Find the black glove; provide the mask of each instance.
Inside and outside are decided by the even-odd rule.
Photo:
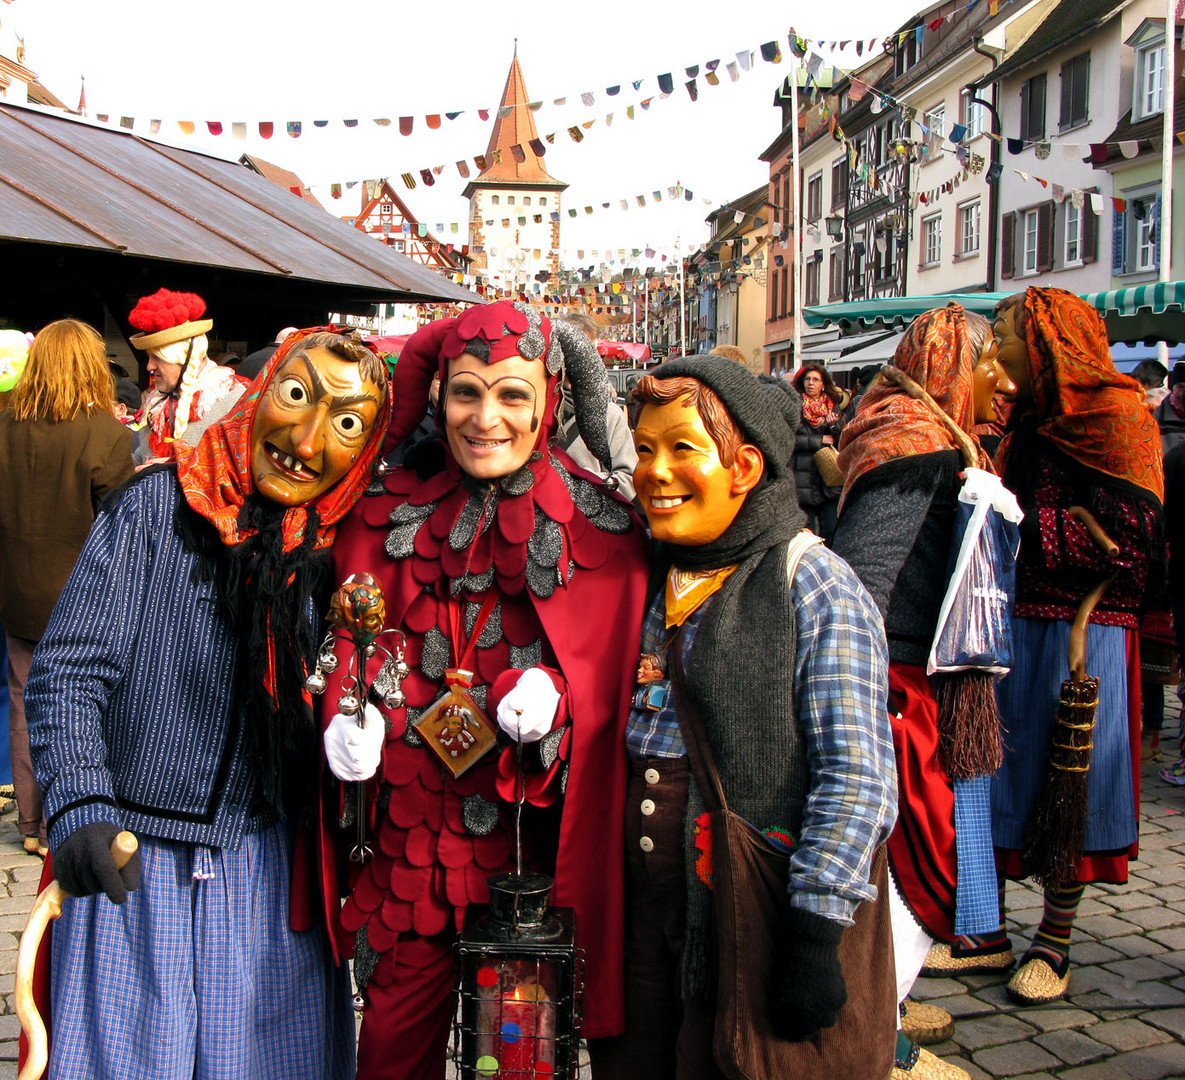
[[[121,871],[117,868],[110,850],[112,842],[121,830],[118,826],[107,822],[92,822],[81,827],[69,835],[53,854],[53,871],[62,888],[71,896],[81,897],[103,892],[115,904],[123,904],[127,897],[127,892],[139,888],[142,864],[137,850]]]
[[[775,1034],[784,1039],[797,1042],[809,1040],[817,1035],[821,1029],[833,1026],[837,1021],[839,1011],[847,1001],[846,984],[837,953],[844,928],[839,922],[798,908],[788,908],[783,920],[783,935],[779,944],[771,1007],[771,1022]]]

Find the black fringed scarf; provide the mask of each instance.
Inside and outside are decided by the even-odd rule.
[[[304,684],[318,641],[309,608],[325,610],[330,592],[330,551],[314,549],[317,533],[316,509],[309,508],[310,523],[300,546],[288,553],[283,552],[281,525],[285,508],[252,494],[240,510],[240,523],[251,538],[233,546],[223,545],[215,528],[181,500],[174,516],[174,529],[184,545],[198,556],[192,583],[213,582],[218,613],[238,637],[235,704],[237,721],[245,725],[264,803],[282,816],[308,821],[315,804],[319,757],[319,732]]]

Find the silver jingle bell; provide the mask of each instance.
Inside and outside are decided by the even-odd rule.
[[[355,716],[360,712],[361,706],[358,697],[352,693],[345,693],[338,700],[338,711],[342,714],[348,716]]]
[[[336,671],[339,665],[338,659],[331,651],[324,651],[318,657],[318,666],[327,674],[331,674]]]
[[[404,693],[399,689],[393,689],[383,695],[383,703],[389,709],[396,709],[401,707],[405,704],[406,698]]]
[[[363,651],[365,658],[371,658],[376,654],[378,646],[372,642],[363,647]]]
[[[397,676],[401,679],[405,678],[410,672],[409,664],[404,660],[401,654],[394,664],[394,669]]]
[[[327,687],[327,681],[322,671],[318,669],[308,676],[305,682],[305,687],[310,693],[317,694],[323,693]]]

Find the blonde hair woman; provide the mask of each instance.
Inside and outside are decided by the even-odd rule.
[[[113,383],[102,338],[93,327],[71,318],[50,323],[34,339],[25,369],[9,396],[7,410],[0,412],[0,487],[6,495],[0,502],[0,620],[7,638],[10,701],[9,738],[20,826],[26,852],[44,856],[46,849],[40,790],[32,776],[23,694],[34,647],[43,635],[52,610],[89,531],[98,500],[132,476],[132,436],[113,415]]]

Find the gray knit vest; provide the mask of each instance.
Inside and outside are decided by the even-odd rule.
[[[804,741],[794,708],[797,634],[787,570],[787,541],[741,563],[705,608],[684,666],[688,690],[695,701],[730,808],[759,830],[778,829],[798,838],[809,781]],[[711,895],[696,872],[695,821],[707,809],[692,777],[685,823],[685,848],[688,880],[686,937],[684,951],[684,992],[703,1001],[715,983],[711,931]]]

